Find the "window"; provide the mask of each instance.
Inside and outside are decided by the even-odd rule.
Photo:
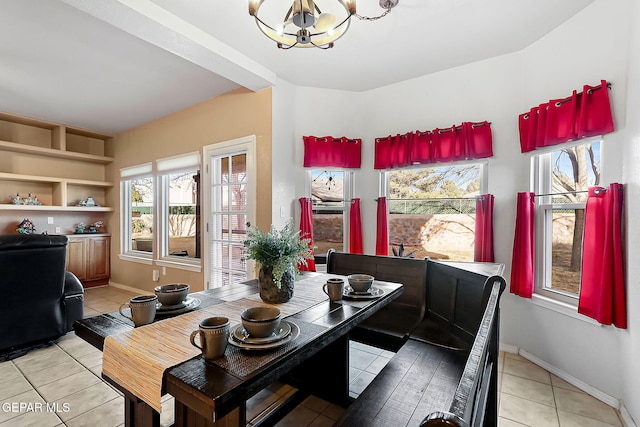
[[[588,187],[600,184],[600,139],[590,142],[564,147],[560,149],[533,157],[534,183],[536,198],[536,293],[562,301],[577,304],[580,283],[583,227]]]
[[[435,167],[407,169],[386,172],[388,179],[389,231],[390,255],[411,256],[418,258],[428,257],[435,259],[466,261],[474,261],[475,220],[475,204],[477,195],[486,193],[485,173],[486,163],[475,163]]]
[[[340,170],[310,170],[309,174],[312,203],[314,250],[314,254],[326,254],[331,247],[337,251],[348,251],[348,208],[351,197],[352,172]]]
[[[199,270],[200,266],[199,203],[199,156],[197,152],[185,155],[157,160],[155,164],[149,163],[121,170],[121,188],[123,212],[122,221],[122,239],[121,257],[132,260],[166,266]]]
[[[154,219],[153,215],[154,203],[154,189],[151,163],[121,169],[122,216],[121,221],[122,227],[121,250],[122,254],[129,254],[139,257],[151,259],[153,250],[153,239]]]
[[[199,226],[199,156],[197,152],[191,154],[162,159],[156,161],[156,170],[160,188],[159,195],[160,199],[158,204],[160,216],[159,227],[160,254],[158,258],[171,262],[184,263],[200,258],[200,237],[198,232]]]

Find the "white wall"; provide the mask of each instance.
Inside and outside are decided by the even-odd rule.
[[[609,2],[598,0],[570,20],[527,48],[522,52],[523,64],[523,111],[550,99],[569,95],[574,88],[580,90],[582,84],[596,85],[603,78],[613,83],[613,89],[610,93],[617,132],[604,137],[602,161],[602,186],[614,182],[623,182],[622,163],[626,101],[626,86],[628,67],[629,8],[631,1]],[[620,374],[621,352],[613,349],[620,349],[627,333],[611,327],[606,327],[557,313],[519,298],[508,295],[504,303],[503,324],[518,323],[516,334],[503,335],[503,342],[513,343],[533,355],[611,396],[618,398],[623,397],[625,376]]]
[[[301,162],[297,162],[295,150],[290,149],[299,143],[292,125],[296,120],[296,105],[293,101],[296,97],[296,87],[285,81],[279,79],[272,89],[272,130],[273,134],[272,143],[272,224],[279,229],[283,227],[288,220],[295,217],[296,191],[296,182],[300,176]]]
[[[624,379],[623,396],[626,407],[635,420],[636,424],[640,426],[640,288],[639,284],[640,272],[640,226],[637,221],[640,215],[640,156],[640,2],[633,1],[629,12],[633,30],[630,37],[629,55],[630,59],[628,78],[626,125],[621,142],[623,146],[624,157],[623,162],[623,181],[626,185],[627,253],[628,266],[627,273],[627,292],[629,329],[623,334],[621,352],[621,372]]]
[[[640,249],[640,234],[632,218],[640,216],[640,170],[637,166],[640,159],[640,36],[637,30],[630,50],[631,22],[640,26],[640,7],[632,0],[607,1],[597,0],[570,20],[520,52],[490,59],[363,93],[298,88],[296,102],[296,165],[302,165],[302,135],[363,137],[363,166],[356,176],[356,194],[362,201],[365,253],[373,253],[375,246],[375,198],[378,194],[378,175],[373,169],[373,141],[375,137],[448,126],[466,121],[491,121],[494,139],[494,157],[489,160],[489,191],[496,196],[495,216],[496,260],[507,265],[505,276],[509,278],[515,216],[515,197],[517,192],[529,190],[529,155],[520,154],[517,124],[518,114],[552,98],[564,97],[585,84],[595,85],[603,78],[613,83],[611,95],[617,131],[605,137],[602,159],[602,183],[623,182],[627,183],[628,237],[628,259],[637,260]],[[602,326],[551,310],[531,301],[505,294],[502,305],[501,342],[516,346],[614,398],[623,399],[626,407],[637,422],[640,418],[640,332],[633,334],[633,328],[640,329],[640,291],[636,289],[640,270],[637,262],[630,261],[628,275],[630,326],[624,331]],[[304,196],[304,187],[297,184],[296,197]],[[633,58],[631,71],[628,62],[630,52]],[[627,80],[630,90],[627,100]]]

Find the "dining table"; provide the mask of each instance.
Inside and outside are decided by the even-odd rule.
[[[138,327],[116,312],[80,321],[76,324],[76,334],[103,350],[103,378],[125,395],[125,426],[160,426],[161,397],[168,393],[174,397],[175,426],[247,426],[246,401],[275,382],[290,384],[297,391],[285,402],[291,406],[299,402],[302,396],[314,395],[346,407],[352,400],[349,396],[349,333],[362,322],[400,295],[404,289],[401,283],[374,280],[369,294],[349,293],[347,277],[334,274],[302,272],[296,280],[293,297],[286,303],[274,304],[282,312],[282,320],[293,330],[286,338],[266,346],[247,344],[231,336],[223,356],[214,360],[204,360],[200,350],[190,343],[190,333],[198,328],[199,322],[208,317],[221,316],[229,318],[231,335],[241,329],[241,312],[250,307],[271,305],[261,301],[256,281],[237,283],[190,294],[187,300],[190,310],[172,315],[157,315],[154,323]],[[329,278],[343,278],[346,289],[341,300],[331,302],[322,288]]]

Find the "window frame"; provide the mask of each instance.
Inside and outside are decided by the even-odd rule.
[[[343,204],[341,210],[339,206],[312,206],[312,211],[335,211],[342,210],[343,218],[343,252],[349,252],[349,237],[350,217],[349,213],[350,209],[350,204],[353,198],[355,186],[355,176],[354,171],[350,169],[330,167],[322,168],[315,167],[313,168],[307,168],[305,178],[306,196],[312,198],[312,192],[313,172],[318,171],[339,172],[343,172]],[[313,212],[312,219],[313,221]],[[315,237],[314,242],[315,245]]]
[[[552,202],[553,195],[558,193],[553,193],[553,154],[565,148],[596,143],[600,143],[599,150],[602,157],[603,137],[594,137],[557,145],[542,150],[538,150],[531,156],[531,173],[532,191],[536,194],[535,235],[534,294],[568,305],[577,309],[579,294],[574,294],[558,289],[553,289],[552,276],[553,214],[554,210],[579,209],[586,209],[586,202],[557,204]],[[602,167],[599,173],[602,177]]]
[[[387,201],[387,223],[390,224],[391,218],[391,214],[389,208],[391,202],[390,191],[390,174],[395,171],[417,169],[431,169],[443,167],[478,165],[480,175],[479,180],[480,182],[479,195],[483,195],[488,194],[488,173],[489,163],[487,160],[477,159],[463,161],[440,163],[418,164],[402,168],[383,170],[379,172],[379,197],[386,197]],[[439,198],[433,198],[432,200],[436,200]]]
[[[122,206],[120,218],[120,233],[121,237],[120,248],[120,258],[126,260],[149,264],[153,263],[153,252],[140,251],[132,248],[132,210],[131,191],[132,181],[141,178],[151,178],[154,185],[154,192],[155,194],[155,183],[153,177],[153,166],[151,162],[147,162],[142,164],[120,169],[121,185],[121,206]],[[154,194],[154,206],[156,198]]]
[[[157,239],[157,243],[154,247],[158,249],[158,252],[155,263],[160,266],[180,268],[195,271],[200,271],[201,265],[201,258],[176,256],[169,254],[169,240],[170,234],[169,225],[170,195],[170,176],[179,173],[193,171],[196,173],[201,173],[201,162],[199,152],[190,153],[159,159],[155,162],[156,168],[156,174],[157,198],[158,202],[156,211],[158,212],[156,221],[158,233]],[[198,186],[198,193],[201,190]]]
[[[199,152],[192,152],[128,167],[120,170],[121,183],[120,187],[121,203],[121,241],[119,258],[122,260],[199,272],[202,268],[202,258],[185,257],[169,255],[169,176],[182,171],[201,170],[201,161]],[[153,185],[153,240],[151,252],[134,250],[131,244],[132,232],[132,220],[131,183],[134,179],[151,177]],[[201,195],[201,187],[197,190]]]

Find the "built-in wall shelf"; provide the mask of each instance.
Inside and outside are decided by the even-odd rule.
[[[36,155],[71,160],[94,163],[101,164],[108,164],[114,161],[112,157],[110,157],[69,151],[42,147],[0,140],[0,150],[10,152]]]
[[[77,179],[53,177],[32,175],[15,174],[10,173],[0,172],[0,180],[31,182],[42,182],[60,184],[65,183],[68,185],[75,185],[93,187],[113,187],[114,184],[110,182]]]
[[[85,213],[112,212],[113,208],[106,206],[108,191],[115,185],[111,182],[105,181],[106,167],[115,160],[107,155],[112,135],[0,111],[0,212],[12,211]],[[40,205],[12,204],[12,199],[18,195],[23,199],[29,196],[36,197]],[[91,197],[97,206],[79,206],[79,204]]]
[[[110,207],[96,206],[92,207],[72,206],[60,206],[38,205],[22,205],[4,204],[0,204],[0,211],[32,211],[53,212],[57,211],[64,212],[79,212],[77,213],[86,212],[86,213],[93,212],[112,212],[115,210]]]

